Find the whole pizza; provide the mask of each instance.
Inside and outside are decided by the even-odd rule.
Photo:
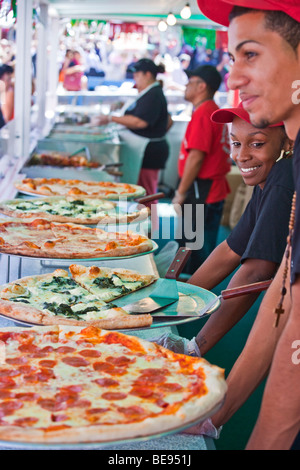
[[[222,404],[226,390],[223,370],[208,363],[205,359],[176,354],[156,344],[134,337],[93,327],[77,327],[54,326],[26,328],[5,328],[0,331],[1,358],[0,369],[0,440],[33,443],[69,443],[108,442],[154,435],[166,431],[181,429],[205,418]]]
[[[103,224],[128,224],[134,221],[140,221],[146,219],[149,215],[149,210],[145,207],[128,212],[115,202],[109,200],[88,196],[56,196],[52,197],[5,200],[0,202],[0,212],[8,216],[22,218],[44,217],[51,221],[60,222],[67,222],[92,225],[100,223]]]
[[[16,182],[15,186],[19,191],[32,194],[50,196],[75,195],[77,196],[90,195],[100,198],[115,200],[127,198],[132,199],[144,196],[146,192],[144,188],[137,185],[125,183],[118,183],[106,181],[85,181],[74,179],[68,180],[57,178],[26,178],[21,181]]]
[[[70,259],[75,259],[111,257],[125,257],[147,252],[153,250],[153,243],[150,239],[143,235],[129,231],[123,232],[108,232],[97,227],[91,227],[84,225],[69,223],[63,223],[53,222],[47,219],[39,218],[26,220],[20,219],[0,219],[0,252],[4,253],[43,258]]]
[[[88,267],[74,264],[69,267],[71,275],[64,269],[57,269],[51,273],[25,277],[6,284],[0,287],[0,313],[12,319],[38,325],[51,325],[56,324],[81,326],[94,325],[107,329],[120,329],[149,327],[153,320],[150,314],[132,315],[122,308],[115,306],[112,302],[116,299],[146,287],[158,279],[153,275],[145,275],[131,270],[92,266]]]

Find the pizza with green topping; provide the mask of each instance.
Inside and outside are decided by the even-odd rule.
[[[117,329],[149,326],[153,323],[151,315],[131,315],[123,309],[111,304],[112,300],[146,286],[155,281],[157,277],[150,275],[144,275],[133,272],[105,268],[105,274],[106,284],[95,283],[95,290],[88,289],[66,271],[62,269],[57,269],[52,273],[25,277],[4,285],[0,289],[0,313],[13,319],[39,325],[51,325],[55,324],[80,326],[85,325],[92,325],[107,329]],[[114,284],[118,278],[117,286]],[[93,267],[92,271],[98,269]]]
[[[5,200],[0,202],[0,212],[8,216],[22,218],[44,217],[52,221],[59,222],[87,224],[93,225],[98,223],[105,224],[129,224],[135,220],[138,221],[144,220],[149,216],[149,211],[146,207],[128,212],[117,204],[115,202],[95,197],[73,196],[58,196],[52,197]]]

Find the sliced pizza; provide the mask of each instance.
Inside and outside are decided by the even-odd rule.
[[[122,309],[102,300],[81,286],[63,269],[57,269],[53,273],[24,277],[1,287],[0,298],[0,312],[10,318],[35,324],[50,325],[55,324],[78,325],[96,325],[102,328],[111,329],[131,328],[151,325],[152,321],[151,315],[144,315],[132,316]]]
[[[71,223],[65,223],[53,222],[47,219],[41,218],[34,219],[4,219],[0,220],[0,252],[32,257],[64,259],[73,259],[113,257],[127,257],[142,253],[150,252],[153,248],[153,242],[145,236],[131,231],[121,232],[110,232],[103,230],[98,227],[92,227]]]
[[[77,265],[73,264],[68,267],[75,281],[83,287],[103,301],[108,302],[138,290],[151,284],[158,279],[153,275],[143,275],[137,272],[131,270],[121,269],[116,269],[94,266],[88,267],[81,265]]]
[[[114,202],[107,200],[94,197],[82,196],[58,196],[54,197],[50,197],[23,199],[6,200],[0,202],[0,212],[11,217],[25,218],[44,217],[51,221],[60,222],[86,224],[92,225],[100,223],[104,225],[109,224],[128,224],[134,221],[141,221],[146,219],[149,215],[149,211],[146,207],[136,210],[128,212]]]
[[[205,359],[177,354],[158,345],[136,337],[92,327],[51,326],[51,327],[7,328],[0,330],[0,341],[4,346],[6,360],[0,366],[0,440],[6,441],[54,444],[113,442],[157,435],[166,432],[181,430],[212,415],[222,404],[227,389],[223,369],[208,363]]]
[[[68,180],[57,178],[24,178],[24,179],[15,183],[15,186],[19,191],[36,195],[55,196],[70,195],[81,196],[88,195],[111,200],[126,199],[132,199],[144,196],[146,192],[144,188],[138,185],[125,183],[118,183],[106,181],[84,181],[76,179]]]

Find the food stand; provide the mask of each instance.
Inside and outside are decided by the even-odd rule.
[[[17,179],[32,178],[48,178],[75,179],[86,181],[122,182],[135,184],[138,176],[138,161],[142,158],[138,153],[130,167],[127,158],[128,152],[124,154],[126,139],[122,138],[122,130],[114,128],[98,129],[96,135],[91,127],[77,122],[62,122],[62,115],[78,116],[79,107],[82,115],[91,112],[91,103],[100,96],[103,103],[133,95],[111,92],[57,92],[55,68],[58,42],[56,34],[60,17],[68,14],[65,10],[66,2],[40,0],[39,4],[40,14],[40,22],[37,29],[39,41],[37,60],[37,92],[35,105],[31,106],[30,51],[33,0],[18,3],[16,86],[15,120],[1,130],[1,140],[2,156],[0,162],[0,182],[1,200],[13,199],[17,197],[27,198],[33,195],[18,192],[13,184]],[[71,263],[101,264],[110,268],[124,268],[137,271],[141,273],[158,275],[154,255],[157,247],[154,243],[153,250],[133,256],[80,259],[70,257],[66,259],[21,255],[3,252],[0,256],[1,285],[29,276],[44,274],[57,268],[65,269]],[[0,441],[0,449],[64,449],[155,450],[182,451],[212,449],[212,441],[200,435],[189,435],[181,433],[187,426],[152,434],[145,437],[119,442],[113,440],[109,442],[76,443],[71,445],[60,443],[49,445],[12,441]],[[83,148],[88,160],[99,164],[98,168],[73,168],[31,164],[33,155],[48,152],[74,154]],[[151,339],[165,332],[177,332],[176,326],[181,321],[167,320],[157,324],[150,330],[146,328],[126,333],[142,338]],[[191,290],[187,286],[181,285],[182,293],[187,296],[198,296],[198,301],[193,308],[200,311],[211,303],[214,294]],[[20,326],[18,322],[11,318],[0,315],[0,327]],[[175,105],[182,102],[182,95],[175,93],[169,93],[170,104]],[[106,171],[102,165],[121,164],[119,173]],[[49,37],[51,46],[48,63],[45,52]],[[85,2],[86,15],[90,7],[95,8],[95,2]],[[215,407],[202,416],[202,420],[209,416],[221,403],[217,403]],[[187,120],[178,120],[181,135]],[[83,14],[82,7],[79,2],[76,6],[79,17]],[[173,155],[178,150],[179,142],[174,141]],[[79,98],[83,98],[80,107],[74,102]],[[175,184],[171,175],[170,185]],[[74,15],[74,3],[70,7]],[[133,177],[133,167],[137,173]],[[209,312],[213,312],[217,304]],[[52,7],[57,7],[56,13]]]

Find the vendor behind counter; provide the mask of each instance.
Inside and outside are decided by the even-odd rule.
[[[167,109],[167,102],[163,92],[161,84],[156,79],[158,73],[163,73],[165,68],[161,65],[156,65],[151,59],[143,58],[130,66],[138,93],[137,97],[123,110],[123,114],[120,116],[111,115],[107,116],[99,116],[94,122],[98,125],[104,125],[110,122],[114,122],[122,125],[135,135],[139,137],[138,146],[141,155],[140,162],[140,169],[138,183],[146,189],[147,194],[152,194],[157,192],[159,171],[164,168],[169,155],[169,146],[165,136],[172,124],[172,120]]]

